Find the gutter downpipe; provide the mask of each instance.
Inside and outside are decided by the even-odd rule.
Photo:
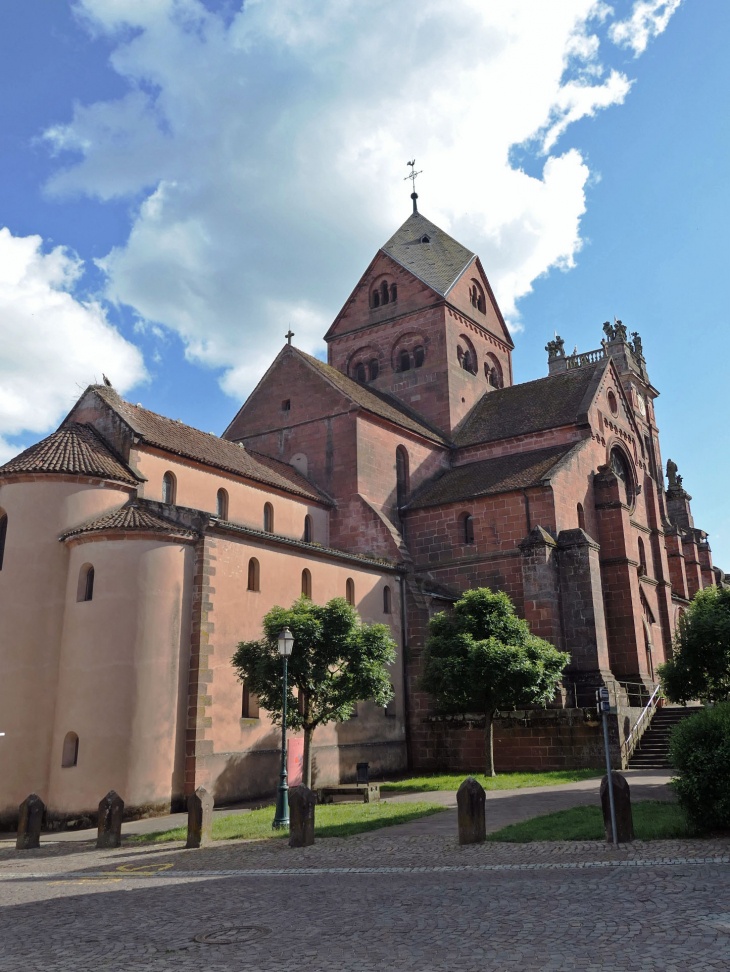
[[[410,711],[406,656],[407,646],[407,631],[405,585],[405,578],[402,574],[399,578],[399,584],[401,608],[401,640],[402,662],[403,700],[404,705],[403,724],[406,745],[407,767],[408,772],[412,769],[412,756],[409,721]]]

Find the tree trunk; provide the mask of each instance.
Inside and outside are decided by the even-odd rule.
[[[304,732],[303,763],[303,785],[311,789],[312,783],[312,740],[314,728],[307,728],[305,725]]]
[[[493,747],[493,726],[494,712],[490,710],[485,712],[485,773],[486,777],[494,777],[497,775],[494,768]]]

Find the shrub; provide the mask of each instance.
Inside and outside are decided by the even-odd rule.
[[[691,825],[701,831],[730,828],[730,702],[718,704],[680,722],[672,731],[670,743],[670,760],[677,774],[673,782],[680,803]]]

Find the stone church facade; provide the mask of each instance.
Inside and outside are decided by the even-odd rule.
[[[594,351],[566,356],[561,339],[550,341],[547,377],[514,385],[512,341],[479,258],[415,211],[378,252],[327,333],[327,364],[287,343],[220,438],[126,402],[109,385],[89,386],[56,432],[0,468],[0,639],[4,728],[0,815],[11,822],[22,799],[35,790],[59,821],[89,814],[109,788],[116,789],[133,813],[162,812],[204,784],[222,804],[273,792],[280,752],[277,732],[230,668],[237,641],[259,636],[265,611],[305,593],[317,602],[347,596],[366,621],[388,622],[399,649],[392,675],[396,698],[386,711],[364,702],[349,722],[316,731],[313,769],[319,783],[353,778],[357,761],[369,761],[372,774],[447,768],[472,771],[484,765],[479,717],[441,717],[418,684],[428,618],[476,585],[506,590],[533,631],[572,655],[561,691],[549,709],[501,714],[494,753],[498,769],[599,765],[601,738],[592,712],[595,687],[609,686],[615,705],[613,740],[618,752],[670,649],[678,617],[701,587],[725,582],[712,560],[706,534],[693,525],[689,497],[672,463],[666,490],[651,386],[640,338],[615,321]]]

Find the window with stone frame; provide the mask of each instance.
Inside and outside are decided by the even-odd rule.
[[[176,501],[176,477],[171,471],[167,471],[163,476],[162,485],[162,502],[167,505],[174,505]]]
[[[249,690],[248,684],[244,681],[242,684],[242,692],[241,715],[241,719],[260,719],[260,710],[258,697]]]

